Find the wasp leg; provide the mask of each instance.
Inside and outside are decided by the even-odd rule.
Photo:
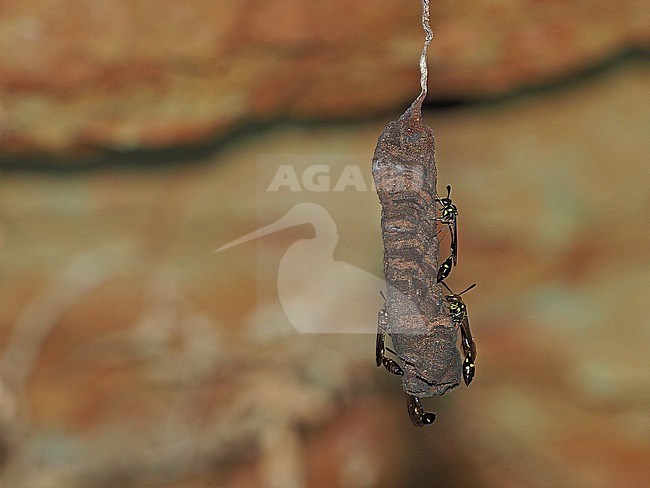
[[[461,334],[462,338],[461,343],[465,358],[463,364],[463,377],[464,381],[467,386],[471,383],[474,377],[475,373],[476,346],[472,337],[468,319],[466,317],[461,324]]]
[[[419,398],[409,394],[407,394],[407,404],[409,416],[412,422],[416,427],[420,427],[431,424],[435,421],[436,417],[435,413],[425,411]]]
[[[416,364],[410,361],[399,355],[393,350],[390,348],[386,346],[386,350],[394,355],[399,358],[402,362],[411,366],[416,369]],[[415,375],[418,379],[430,386],[434,386],[436,384],[435,381],[432,381],[428,380],[416,372]]]
[[[450,246],[451,250],[451,255],[453,258],[453,266],[457,266],[458,245],[457,224],[457,218],[454,214],[453,221],[453,229],[451,223],[449,226],[451,234],[451,242]]]
[[[379,313],[378,322],[378,329],[376,341],[376,363],[377,367],[383,365],[386,370],[392,374],[400,376],[404,374],[403,370],[396,361],[386,356],[385,338],[386,334],[382,326],[387,325],[387,315],[384,307]]]

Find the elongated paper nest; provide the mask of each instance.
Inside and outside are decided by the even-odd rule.
[[[388,334],[392,337],[394,347],[402,362],[404,371],[403,388],[407,393],[420,397],[439,395],[460,384],[461,362],[456,345],[456,331],[443,304],[441,287],[436,281],[439,258],[439,242],[436,236],[436,182],[437,176],[434,153],[434,130],[421,122],[421,98],[418,98],[398,120],[390,122],[379,137],[372,164],[372,172],[382,208],[381,226],[385,251],[384,258],[384,270],[387,287]]]

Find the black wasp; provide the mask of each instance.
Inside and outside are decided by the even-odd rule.
[[[456,295],[443,281],[443,285],[451,294],[444,297],[449,306],[452,323],[460,328],[462,339],[461,344],[465,357],[463,365],[463,378],[466,385],[470,384],[474,377],[475,371],[476,347],[472,336],[467,312],[467,308],[460,296],[475,287],[476,283],[471,285],[460,293]]]
[[[402,376],[404,373],[402,369],[398,363],[385,355],[386,347],[385,345],[386,329],[388,325],[388,315],[386,309],[385,303],[383,307],[378,314],[378,327],[376,343],[376,364],[379,368],[382,364],[386,370],[395,375]],[[381,293],[382,298],[386,300],[382,291]],[[388,349],[390,352],[394,352],[392,350]]]
[[[457,228],[457,223],[458,209],[453,203],[450,197],[452,186],[447,184],[447,197],[435,199],[441,206],[441,215],[438,221],[448,226],[451,237],[451,245],[450,243],[451,254],[441,265],[437,274],[437,281],[441,282],[451,273],[452,266],[457,266],[458,245]]]
[[[386,350],[397,356],[397,353],[385,345],[386,331],[388,324],[388,315],[386,309],[385,303],[378,315],[378,328],[376,342],[376,364],[378,367],[383,365],[386,370],[395,375],[404,376],[404,371],[396,361],[386,356]],[[410,419],[415,426],[420,426],[432,424],[436,418],[435,413],[425,411],[419,398],[411,394],[407,393],[407,406]],[[380,292],[385,301],[386,299],[383,292]]]

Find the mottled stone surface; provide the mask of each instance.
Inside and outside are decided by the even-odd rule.
[[[302,0],[183,0],[143,0],[135,2],[109,2],[102,0],[4,0],[0,12],[0,157],[39,153],[43,155],[91,155],[99,149],[133,149],[195,143],[218,138],[243,123],[281,118],[335,119],[364,117],[399,108],[417,94],[418,58],[423,38],[420,22],[420,2],[391,0],[306,2]],[[499,3],[491,0],[440,0],[431,3],[431,23],[436,35],[429,51],[433,69],[430,84],[432,97],[462,99],[505,93],[523,86],[547,83],[597,64],[627,49],[647,45],[650,35],[647,2],[632,0],[605,2],[593,0],[565,1],[517,0]]]
[[[379,277],[382,273],[380,210],[370,172],[370,160],[381,129],[407,106],[379,122],[331,127],[280,127],[251,134],[193,164],[104,168],[68,173],[4,172],[0,173],[0,410],[3,488],[99,486],[184,488],[273,486],[346,487],[444,486],[561,487],[644,486],[649,478],[650,378],[647,307],[650,205],[647,184],[648,69],[632,64],[582,83],[500,103],[423,114],[425,123],[435,129],[439,183],[452,184],[459,215],[460,262],[448,280],[455,291],[475,281],[479,285],[465,296],[479,353],[476,376],[471,386],[423,403],[439,417],[427,430],[412,428],[396,381],[375,366],[373,334],[298,334],[289,324],[278,299],[277,272],[287,251],[298,242],[315,240],[314,225],[303,224],[215,254],[217,248],[281,217],[297,203],[312,202],[324,206],[336,224],[338,237],[333,259]],[[375,325],[379,294],[367,304],[354,293],[356,282],[349,278],[303,306],[316,312],[326,303],[326,318],[356,304],[368,311]],[[299,190],[267,191],[278,164],[290,164],[295,168]],[[317,162],[330,167],[325,192],[305,189],[318,180],[304,175]],[[362,183],[333,191],[345,167],[358,165]]]

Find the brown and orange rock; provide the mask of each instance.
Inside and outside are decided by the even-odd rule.
[[[35,154],[72,155],[87,151],[159,147],[198,142],[221,136],[239,124],[282,117],[320,119],[353,117],[392,110],[413,99],[418,73],[413,59],[419,51],[421,36],[419,28],[420,2],[377,0],[371,2],[278,0],[184,1],[163,0],[132,2],[21,0],[6,0],[0,9],[0,114],[1,134],[0,157]],[[559,2],[515,0],[508,2],[439,0],[431,3],[432,26],[437,35],[432,50],[431,91],[435,96],[461,98],[503,93],[524,85],[539,83],[576,72],[632,47],[642,46],[650,38],[648,17],[643,1],[603,2],[591,1]]]

